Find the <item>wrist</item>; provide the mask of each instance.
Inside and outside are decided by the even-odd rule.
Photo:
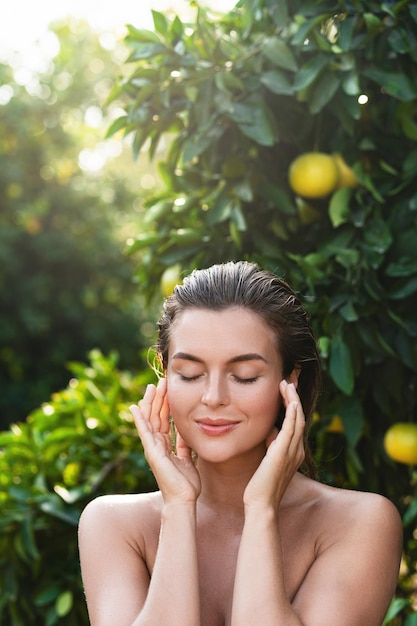
[[[196,501],[185,501],[169,500],[164,502],[162,510],[162,517],[171,516],[182,516],[180,515],[192,516],[196,514]]]
[[[271,522],[276,523],[278,519],[278,510],[276,504],[267,503],[259,501],[253,502],[248,502],[244,504],[245,521],[252,521],[262,523],[267,523]]]

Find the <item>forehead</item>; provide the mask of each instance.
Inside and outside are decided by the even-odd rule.
[[[171,327],[169,352],[171,356],[175,352],[179,351],[197,355],[221,355],[225,358],[232,358],[238,354],[251,353],[258,353],[270,359],[277,355],[277,340],[274,332],[259,315],[247,309],[239,307],[216,311],[204,309],[187,309],[178,316]]]

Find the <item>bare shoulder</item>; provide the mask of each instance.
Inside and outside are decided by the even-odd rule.
[[[382,544],[386,550],[389,545],[393,554],[401,554],[402,540],[402,524],[398,510],[390,500],[379,494],[332,487],[312,481],[307,487],[311,495],[316,523],[316,529],[322,540],[321,544],[325,550],[330,544],[341,541],[345,546],[349,545],[349,539],[355,544],[366,542],[375,549]]]
[[[159,527],[162,501],[160,492],[120,495],[110,495],[100,496],[90,501],[81,514],[79,525],[80,534],[115,532],[125,539],[133,539],[137,542],[144,538],[144,534],[148,533],[150,529]]]
[[[315,559],[298,591],[293,604],[305,623],[322,625],[337,623],[342,626],[356,626],[381,624],[394,593],[397,581],[402,550],[402,526],[400,516],[394,504],[381,495],[331,487],[304,478],[300,492],[307,499],[310,540],[314,543]],[[327,621],[322,621],[325,613]],[[326,595],[321,593],[326,588]]]
[[[82,577],[87,600],[91,624],[113,624],[115,606],[118,613],[117,623],[131,623],[145,601],[153,563],[153,555],[156,550],[160,525],[161,495],[157,492],[148,494],[99,496],[87,505],[82,513],[79,524],[79,549]]]
[[[128,514],[159,512],[161,508],[161,496],[160,492],[151,492],[151,493],[107,495],[99,496],[89,502],[83,511],[82,516],[87,515],[97,516],[107,515],[112,517],[116,517],[120,516],[124,517]]]
[[[367,522],[372,523],[374,520],[382,525],[386,524],[394,528],[401,529],[401,519],[398,510],[390,500],[379,494],[332,487],[325,485],[320,485],[316,488],[322,499],[322,505],[335,522],[339,521],[343,523],[355,521],[356,524]]]

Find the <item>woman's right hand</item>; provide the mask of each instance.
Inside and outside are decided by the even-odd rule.
[[[137,404],[130,407],[144,450],[145,456],[156,479],[165,503],[195,503],[201,491],[200,477],[193,461],[190,449],[178,433],[176,441],[176,453],[173,452],[170,433],[169,408],[167,397],[167,379],[160,379],[157,386],[152,384],[148,385],[143,399]]]

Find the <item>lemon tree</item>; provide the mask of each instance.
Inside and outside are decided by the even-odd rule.
[[[303,296],[319,340],[325,379],[319,410],[320,420],[313,424],[311,435],[322,477],[330,483],[383,492],[394,500],[406,517],[407,568],[411,576],[417,556],[412,530],[417,514],[408,504],[414,497],[409,465],[396,462],[385,453],[383,442],[386,431],[397,421],[417,423],[417,327],[415,315],[417,308],[417,131],[417,6],[415,2],[320,2],[261,0],[241,0],[231,12],[217,16],[198,6],[188,22],[155,11],[153,30],[129,27],[126,41],[131,55],[112,97],[125,108],[108,132],[130,135],[135,156],[147,152],[151,159],[160,159],[160,145],[168,146],[158,165],[164,189],[141,205],[147,232],[133,240],[130,251],[138,261],[138,279],[148,297],[160,299],[160,280],[166,269],[179,264],[184,271],[235,258],[252,259],[283,275]],[[324,155],[326,166],[312,174],[292,168],[297,160],[312,154]],[[328,429],[334,415],[339,415],[344,431],[335,433]]]

